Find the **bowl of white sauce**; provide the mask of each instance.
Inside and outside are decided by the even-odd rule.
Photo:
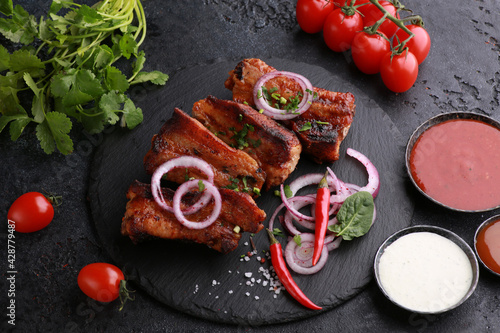
[[[412,312],[426,314],[436,314],[445,312],[455,308],[467,300],[476,288],[479,276],[479,265],[474,252],[466,242],[453,232],[436,226],[419,225],[403,229],[390,236],[378,249],[374,262],[375,278],[381,290],[388,299],[400,307]]]

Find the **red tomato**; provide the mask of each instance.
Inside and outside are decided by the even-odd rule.
[[[419,64],[421,64],[426,58],[430,50],[431,44],[431,40],[429,35],[425,29],[421,26],[412,24],[412,25],[405,26],[415,35],[405,44],[409,49],[416,57]],[[404,30],[400,29],[393,40],[393,46],[396,46],[400,42],[404,41],[409,36]]]
[[[54,216],[54,211],[52,203],[42,194],[38,192],[28,192],[16,199],[9,209],[7,216],[9,220],[15,222],[15,230],[22,233],[28,233],[40,230],[46,227],[52,220]]]
[[[353,40],[351,48],[351,54],[355,64],[359,70],[366,74],[375,74],[379,72],[381,59],[390,51],[390,42],[386,39],[387,37],[376,34],[371,35],[361,31],[356,34]]]
[[[82,268],[79,273],[77,280],[80,289],[89,297],[100,302],[110,302],[114,300],[119,296],[120,290],[120,281],[124,279],[124,274],[119,268],[111,264],[105,263],[92,263]]]
[[[352,41],[356,32],[363,30],[363,21],[361,15],[355,11],[354,15],[348,16],[343,13],[341,9],[335,9],[326,19],[323,30],[323,35],[325,42],[330,49],[337,52],[342,52],[350,49]]]
[[[410,52],[404,52],[399,55],[395,55],[391,57],[391,51],[382,58],[380,66],[380,73],[383,81],[387,88],[394,92],[404,92],[411,88],[415,82],[418,75],[418,63],[416,57]]]
[[[296,7],[296,16],[298,23],[302,30],[308,33],[317,33],[321,31],[327,16],[333,11],[334,7],[333,3],[329,1],[323,0],[298,0]]]
[[[383,17],[384,13],[373,4],[369,4],[360,8],[367,7],[360,11],[365,15],[364,18],[365,26],[370,26]],[[383,32],[389,39],[394,35],[398,28],[398,26],[393,22],[386,18],[377,30]],[[384,7],[393,17],[399,18],[396,7],[388,1],[381,1],[378,3]]]

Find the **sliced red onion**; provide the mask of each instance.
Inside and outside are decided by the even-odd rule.
[[[327,247],[328,251],[331,251],[338,248],[343,238],[341,236],[339,237],[335,237],[333,234],[328,236],[325,239],[325,246]]]
[[[217,188],[211,183],[205,180],[194,179],[186,182],[179,186],[174,195],[173,200],[173,210],[176,217],[179,222],[186,227],[190,229],[202,229],[206,228],[216,221],[221,211],[222,203],[222,199],[220,194]],[[181,202],[181,198],[188,192],[193,188],[198,187],[200,181],[204,184],[205,188],[204,190],[211,195],[214,199],[214,208],[211,215],[207,217],[204,221],[200,222],[196,222],[190,221],[185,218],[183,213],[180,208]]]
[[[183,156],[174,158],[160,165],[155,171],[152,176],[151,183],[151,189],[153,197],[157,204],[164,209],[170,212],[173,212],[173,208],[166,203],[163,196],[161,188],[161,180],[163,175],[176,168],[196,168],[207,176],[209,182],[213,184],[214,178],[214,173],[212,167],[202,159],[190,156]],[[204,193],[196,204],[190,207],[182,213],[186,215],[192,214],[207,205],[210,201],[211,197],[208,193]]]
[[[295,210],[294,206],[291,204],[296,201],[302,201],[311,203],[311,204],[315,202],[316,199],[312,197],[308,196],[299,196],[293,197],[289,199],[286,197],[283,184],[281,184],[280,189],[281,198],[286,207],[292,214],[294,216],[299,219],[302,219],[308,221],[315,221],[314,217],[308,216],[301,213],[296,209]]]
[[[279,213],[285,206],[284,202],[277,207],[269,220],[268,229],[272,231],[274,230],[274,221],[276,217]]]
[[[308,275],[316,273],[324,267],[328,258],[328,250],[325,244],[323,248],[320,259],[316,265],[312,266],[312,257],[314,250],[314,234],[308,233],[303,233],[300,235],[301,239],[301,247],[298,246],[295,241],[289,241],[285,250],[285,258],[290,268],[297,273]]]
[[[287,210],[285,213],[285,221],[290,220],[290,221],[294,220],[295,221],[300,225],[307,229],[314,230],[315,228],[315,223],[310,221],[299,218],[293,215],[291,211]],[[308,205],[310,205],[314,203],[316,198],[312,197],[307,197],[311,199],[302,200],[303,197],[298,196],[298,198],[293,200],[297,200],[290,203],[294,208],[294,209],[298,210]]]
[[[324,176],[324,174],[318,173],[310,173],[312,174],[307,174],[299,177],[293,181],[289,184],[289,188],[293,196],[297,194],[299,190],[305,187],[310,185],[319,184],[321,180]],[[338,180],[334,174],[327,178],[327,182],[329,186],[330,191],[335,191],[338,189],[337,182]]]
[[[262,75],[256,83],[253,89],[253,94],[255,105],[258,110],[263,110],[263,113],[269,117],[278,120],[283,120],[295,118],[309,109],[313,99],[313,87],[310,81],[303,76],[295,73],[283,71],[275,71]],[[301,88],[303,96],[301,102],[298,104],[297,109],[290,112],[272,107],[265,98],[261,90],[265,83],[274,78],[279,77],[280,76],[285,76],[297,82]]]
[[[368,175],[368,182],[365,186],[360,189],[360,191],[366,191],[372,194],[374,198],[377,196],[379,190],[380,184],[380,180],[378,172],[376,168],[370,160],[366,156],[355,150],[349,147],[346,152],[349,156],[354,157],[364,165],[367,171]]]

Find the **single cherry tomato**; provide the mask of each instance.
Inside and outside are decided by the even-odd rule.
[[[384,13],[373,4],[369,4],[360,8],[367,7],[364,9],[360,9],[361,13],[365,15],[363,19],[365,23],[365,26],[370,26],[383,17]],[[398,26],[393,22],[390,19],[386,18],[383,23],[379,26],[378,30],[382,32],[389,38],[390,38],[394,35],[398,28]],[[397,9],[391,2],[387,1],[380,1],[379,4],[386,9],[393,17],[399,18],[399,13],[397,13]]]
[[[330,49],[337,52],[341,52],[349,50],[355,34],[363,29],[363,20],[360,14],[356,12],[352,15],[348,15],[343,12],[342,9],[335,9],[332,13],[328,15],[323,28],[323,35],[325,42]]]
[[[427,31],[422,27],[418,25],[410,24],[412,25],[405,26],[415,35],[405,44],[409,49],[415,56],[420,65],[426,58],[430,50],[431,44],[431,40],[429,35]],[[401,42],[407,39],[409,35],[403,30],[399,29],[396,34],[393,40],[393,46],[395,47]]]
[[[371,4],[369,0],[356,0],[355,5],[357,9],[361,14],[364,20],[365,20],[366,14],[365,14],[369,9],[370,11],[370,6],[374,6],[375,5]]]
[[[296,16],[298,23],[302,30],[308,33],[317,33],[321,31],[327,16],[333,11],[334,7],[333,3],[329,1],[325,0],[298,0],[296,7]]]
[[[418,63],[416,57],[410,52],[403,51],[403,53],[398,55],[392,55],[390,51],[382,58],[380,66],[380,73],[383,81],[387,88],[394,92],[404,92],[410,89],[416,81],[418,74]]]
[[[389,41],[383,33],[377,34],[369,34],[363,31],[356,34],[353,40],[351,48],[351,54],[355,64],[359,70],[366,74],[377,74],[380,70],[380,64],[383,57],[391,50]]]
[[[122,271],[117,267],[111,264],[105,263],[92,263],[82,268],[79,273],[77,280],[80,289],[89,297],[100,302],[110,302],[118,298],[120,291],[120,282],[125,279]]]
[[[34,232],[42,229],[49,225],[54,216],[54,209],[52,203],[42,194],[38,192],[29,192],[22,195],[14,201],[9,210],[7,215],[8,219],[14,222],[14,229],[19,232],[26,233]]]

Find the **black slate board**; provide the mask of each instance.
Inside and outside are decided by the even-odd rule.
[[[164,240],[157,240],[135,245],[126,237],[120,235],[120,226],[126,203],[125,193],[134,178],[149,183],[149,178],[144,172],[142,160],[150,145],[151,138],[177,107],[189,113],[194,102],[210,94],[223,99],[231,99],[231,94],[223,85],[229,71],[234,68],[238,61],[224,61],[183,69],[173,75],[165,87],[157,91],[150,91],[142,105],[145,117],[143,124],[132,131],[117,129],[108,134],[97,150],[92,164],[89,191],[92,215],[100,240],[116,264],[123,268],[128,279],[155,298],[167,305],[186,313],[209,320],[226,323],[258,325],[285,322],[313,316],[321,312],[309,310],[301,306],[285,292],[273,297],[274,293],[260,283],[248,287],[245,273],[251,272],[254,279],[264,279],[258,267],[269,268],[269,261],[263,264],[254,257],[249,261],[240,261],[241,256],[251,250],[248,233],[242,238],[239,248],[230,254],[222,255],[202,245]],[[358,294],[373,278],[373,261],[378,246],[392,233],[410,225],[413,206],[405,194],[404,141],[388,116],[371,100],[358,89],[334,74],[320,67],[288,60],[287,59],[263,59],[275,68],[299,73],[309,78],[313,85],[333,91],[352,92],[356,98],[356,116],[349,133],[342,145],[340,160],[331,165],[334,171],[344,181],[362,185],[366,183],[366,173],[360,163],[344,154],[347,147],[351,147],[368,156],[378,168],[381,178],[381,191],[376,199],[377,219],[369,234],[350,242],[344,241],[339,249],[332,252],[324,269],[312,276],[293,276],[307,296],[327,311]],[[318,165],[303,158],[289,180],[310,172],[324,172],[325,166]],[[270,216],[280,201],[270,191],[257,200],[258,205]],[[252,238],[260,254],[269,248],[267,235],[263,231]]]

